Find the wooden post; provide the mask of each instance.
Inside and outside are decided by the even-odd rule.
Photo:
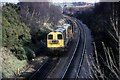
[[[17,69],[17,75],[21,74],[20,73],[20,69],[18,67]]]

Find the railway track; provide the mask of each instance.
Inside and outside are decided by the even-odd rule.
[[[81,67],[84,57],[85,51],[86,39],[86,35],[83,28],[82,27],[80,28],[81,32],[81,35],[83,32],[83,35],[80,36],[85,39],[82,41],[81,42],[83,43],[80,48],[80,39],[78,40],[77,45],[71,59],[69,63],[66,67],[66,70],[62,72],[65,72],[61,74],[64,74],[60,76],[62,77],[59,77],[63,80],[71,78],[78,79],[79,78],[79,74],[81,69]],[[82,26],[80,24],[82,23],[78,21],[76,21],[76,22],[78,26]],[[82,49],[78,51],[77,49]],[[78,44],[79,46],[78,48]],[[79,65],[76,65],[77,64]]]
[[[51,57],[47,59],[42,65],[43,66],[40,66],[37,70],[28,80],[42,80],[46,78],[46,77],[49,73],[55,66],[59,60],[59,58],[57,57],[55,58]]]
[[[83,29],[83,34],[84,32],[83,36],[84,34],[84,43],[82,53],[81,59],[79,65],[78,71],[76,77],[77,80],[79,77],[80,72],[82,64],[84,57],[84,55],[86,51],[85,52],[86,46],[86,35],[85,31],[83,27],[80,28]],[[78,25],[82,26],[82,24],[78,19],[79,24]]]

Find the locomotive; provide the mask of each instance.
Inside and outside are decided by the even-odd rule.
[[[47,35],[47,47],[49,50],[56,51],[54,50],[65,51],[66,50],[69,44],[73,37],[73,26],[67,23],[64,24],[58,27]]]

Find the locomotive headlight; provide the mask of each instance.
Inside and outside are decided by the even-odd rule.
[[[52,41],[49,41],[50,44],[52,44]]]

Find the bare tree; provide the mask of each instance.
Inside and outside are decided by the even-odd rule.
[[[57,24],[57,23],[62,16],[60,7],[58,7],[52,4],[53,3],[45,2],[21,2],[19,3],[21,11],[20,12],[22,18],[30,28],[31,28],[32,32],[36,32],[40,29],[43,29],[44,28],[44,24],[46,23],[53,24]]]

